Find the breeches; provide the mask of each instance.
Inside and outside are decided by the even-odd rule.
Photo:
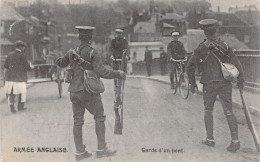
[[[84,117],[85,109],[87,109],[93,116],[94,114],[94,119],[96,123],[99,122],[104,122],[106,117],[104,114],[103,103],[102,105],[101,95],[99,94],[93,94],[87,93],[84,89],[83,91],[77,92],[71,92],[70,95],[70,99],[72,103],[73,115],[74,121],[74,125],[78,125],[76,126],[83,125],[84,123]]]
[[[219,95],[219,98],[221,102],[224,112],[225,115],[228,115],[232,113],[232,84],[229,82],[214,82],[212,83],[208,83],[203,85],[203,98],[204,102],[205,110],[208,111],[212,112],[213,110],[214,104],[216,100],[217,95]]]

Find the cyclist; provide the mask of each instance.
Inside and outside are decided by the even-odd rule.
[[[178,60],[182,60],[185,59],[186,53],[186,51],[184,47],[183,43],[178,40],[180,35],[179,32],[175,31],[174,30],[171,34],[173,39],[174,40],[170,42],[167,47],[167,50],[168,66],[169,73],[170,75],[171,89],[174,89],[176,87],[176,83],[174,83],[174,77],[177,65],[177,63],[176,62],[172,62],[172,59]]]

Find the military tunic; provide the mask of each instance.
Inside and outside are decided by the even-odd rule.
[[[170,76],[171,85],[175,84],[174,83],[174,74],[176,70],[177,65],[178,64],[169,60],[172,58],[178,60],[183,59],[184,59],[184,58],[186,54],[186,53],[183,43],[179,41],[173,41],[169,43],[167,47],[167,52],[168,64],[168,68]]]
[[[222,52],[213,52],[222,62],[227,62],[231,63],[236,66],[240,74],[239,74],[238,78],[238,82],[244,82],[243,73],[242,67],[238,59],[232,51],[232,49],[224,42],[220,40],[211,40],[207,39],[199,45],[190,59],[187,65],[187,71],[189,79],[189,84],[195,85],[196,81],[195,78],[195,68],[199,65],[201,66],[202,74],[200,82],[203,84],[203,96],[205,111],[205,117],[204,117],[207,135],[207,139],[214,139],[213,132],[213,110],[214,104],[216,100],[217,94],[219,97],[223,107],[224,113],[226,115],[231,134],[232,140],[238,140],[238,135],[237,122],[232,110],[232,86],[230,81],[224,79],[219,61],[217,59],[212,53],[211,49],[209,48],[212,43]]]
[[[84,72],[80,66],[72,59],[72,49],[66,53],[64,57],[59,58],[56,62],[57,65],[61,67],[66,67],[69,65],[71,66],[72,74],[72,79],[69,86],[68,90],[70,93],[70,99],[72,103],[74,122],[74,139],[77,152],[84,152],[85,148],[82,141],[82,126],[84,123],[84,118],[85,108],[93,115],[96,123],[96,130],[98,141],[98,149],[103,149],[106,147],[105,138],[105,124],[104,126],[105,117],[104,110],[100,94],[91,94],[86,91],[83,84],[84,80]],[[94,70],[99,77],[107,79],[117,78],[121,77],[119,71],[110,70],[105,67],[103,63],[103,59],[100,53],[97,53],[95,50],[90,58],[90,53],[94,49],[87,44],[81,44],[79,47],[79,53],[82,58],[92,64],[89,66],[83,68],[89,70]]]
[[[122,59],[123,51],[127,49],[128,49],[128,43],[126,39],[127,38],[115,38],[111,41],[111,45],[110,48],[111,54],[114,58],[115,59]],[[119,61],[113,61],[113,64],[112,65],[114,70],[119,70],[120,68],[121,62]],[[126,71],[126,65],[123,70]],[[128,52],[127,55],[129,54]]]

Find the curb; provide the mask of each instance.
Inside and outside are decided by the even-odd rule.
[[[143,76],[128,76],[130,75],[126,76],[129,78],[142,79],[147,79],[159,82],[165,84],[170,85],[170,83],[166,81],[154,78],[147,77]],[[249,106],[249,110],[251,113],[251,114],[255,115],[260,116],[260,110],[254,108]],[[242,103],[239,103],[235,102],[232,100],[232,103],[233,107],[237,108],[241,108],[241,111],[243,106]],[[196,93],[200,95],[202,95],[202,91],[197,91]],[[216,99],[219,101],[219,98]]]

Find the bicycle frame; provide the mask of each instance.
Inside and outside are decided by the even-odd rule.
[[[186,60],[187,62],[187,56],[185,59],[181,60],[176,60],[172,58],[171,60],[173,64],[175,62],[177,65],[175,73],[176,85],[177,85],[175,89],[174,94],[176,94],[178,87],[181,94],[184,99],[187,99],[189,94],[189,84],[186,82],[185,81],[185,76],[184,77],[185,73],[184,67]],[[183,85],[182,83],[184,82],[185,82],[185,86],[183,88],[182,84]],[[187,93],[185,93],[185,88],[187,89]],[[176,76],[179,74],[179,77]]]

